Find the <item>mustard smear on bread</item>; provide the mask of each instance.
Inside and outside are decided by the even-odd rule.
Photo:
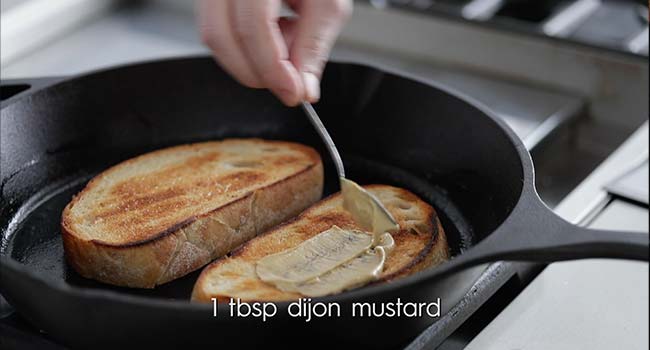
[[[399,230],[399,226],[396,221],[388,211],[383,206],[380,201],[369,192],[354,182],[344,178],[340,178],[341,190],[343,197],[343,206],[347,211],[351,213],[356,223],[363,229],[373,233],[376,244],[380,236],[386,232],[395,232]]]
[[[344,208],[350,212],[358,225],[369,232],[354,230],[345,230],[335,225],[293,248],[261,258],[256,264],[256,273],[261,280],[274,285],[281,290],[288,292],[296,292],[306,296],[313,297],[337,293],[349,289],[361,286],[377,279],[382,271],[387,255],[395,245],[391,232],[396,232],[400,228],[394,219],[376,198],[372,198],[370,193],[352,181],[341,178],[341,185],[344,202]]]
[[[386,251],[381,247],[377,247],[366,251],[350,261],[314,279],[303,283],[283,285],[284,284],[276,284],[277,287],[285,291],[296,292],[309,297],[314,297],[337,293],[349,289],[361,286],[376,279],[381,272],[386,258]]]
[[[273,283],[302,283],[318,277],[353,259],[371,247],[373,242],[372,237],[362,231],[350,230],[343,230],[337,226],[333,227],[305,241],[293,248],[264,257],[257,262],[256,272],[263,281]]]
[[[335,226],[305,241],[293,248],[271,255],[259,260],[256,265],[256,273],[261,280],[274,285],[281,290],[288,292],[296,292],[306,296],[314,297],[336,293],[363,285],[376,279],[382,271],[386,257],[394,245],[394,241],[390,233],[386,233],[380,237],[377,244],[373,245],[373,236],[365,232],[353,230],[345,230]]]

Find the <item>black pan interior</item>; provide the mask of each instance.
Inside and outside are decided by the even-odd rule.
[[[182,143],[241,136],[290,140],[312,145],[319,150],[326,164],[326,195],[337,191],[336,177],[322,144],[300,110],[283,107],[268,92],[245,89],[235,83],[205,57],[133,66],[74,79],[44,90],[10,105],[2,110],[1,204],[2,254],[7,255],[49,278],[62,279],[71,284],[96,288],[115,288],[81,278],[65,264],[59,230],[61,210],[94,174],[120,161],[154,149]],[[323,82],[323,100],[316,107],[343,154],[349,176],[361,183],[386,183],[410,189],[437,209],[455,255],[485,237],[505,219],[518,200],[523,182],[521,163],[517,153],[499,125],[472,106],[442,91],[370,68],[347,64],[329,64]],[[198,272],[153,290],[116,289],[124,292],[167,298],[187,299]]]

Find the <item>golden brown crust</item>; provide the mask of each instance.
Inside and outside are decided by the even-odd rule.
[[[204,269],[195,284],[191,299],[206,302],[213,298],[224,300],[234,297],[249,301],[272,301],[291,300],[299,298],[299,294],[283,292],[258,279],[254,271],[255,261],[265,256],[290,248],[334,225],[344,228],[359,229],[350,214],[342,208],[340,195],[336,194],[314,205],[296,217],[256,237],[234,251],[228,256],[217,260]],[[377,282],[385,282],[417,272],[427,267],[436,265],[448,259],[449,255],[446,237],[439,220],[433,208],[408,191],[386,185],[370,185],[365,187],[378,196],[400,225],[400,231],[394,234],[395,248],[388,256],[382,274]]]
[[[84,228],[76,223],[84,221],[81,214],[71,212],[80,199],[91,195],[92,191],[113,172],[156,157],[164,157],[185,147],[219,147],[220,142],[216,142],[179,146],[157,151],[128,160],[111,168],[94,179],[65,208],[62,215],[62,236],[67,259],[71,266],[83,276],[122,286],[150,288],[182,276],[199,268],[215,258],[221,256],[260,232],[296,214],[319,199],[322,192],[323,174],[322,164],[316,151],[306,146],[280,141],[250,140],[228,140],[223,142],[238,146],[275,148],[279,153],[290,148],[294,157],[292,170],[273,180],[256,187],[258,179],[244,176],[244,186],[223,204],[186,217],[176,215],[174,222],[156,226],[157,232],[149,231],[128,236],[129,240],[107,241],[103,239],[90,237],[88,233],[75,231]],[[137,211],[143,220],[154,219],[165,213],[155,212],[148,218],[146,209],[132,207],[127,209]],[[279,167],[274,164],[267,166],[266,161],[260,161],[258,172],[270,172]],[[124,181],[109,189],[129,187],[128,181]],[[216,158],[205,157],[202,161],[219,162]],[[152,177],[164,183],[165,179],[157,174]],[[124,229],[121,225],[107,226],[116,230]],[[111,197],[110,201],[121,200],[124,196]],[[98,218],[97,211],[93,211],[91,217]],[[122,218],[121,213],[114,212],[115,217]],[[121,207],[119,202],[111,208]],[[250,191],[246,191],[247,187],[252,187]]]

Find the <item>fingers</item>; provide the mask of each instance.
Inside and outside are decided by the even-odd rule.
[[[281,18],[279,21],[280,30],[284,38],[285,43],[287,47],[292,47],[293,43],[296,36],[297,22],[296,20],[287,18]]]
[[[298,21],[279,19],[281,0],[201,0],[199,10],[199,25],[203,41],[209,46],[220,65],[244,85],[256,88],[268,88],[286,104],[292,106],[305,99],[314,102],[320,98],[320,80],[322,72],[335,40],[352,10],[352,0],[289,0],[285,1],[300,15]]]
[[[289,51],[285,42],[278,23],[278,18],[281,5],[281,0],[236,0],[231,3],[235,7],[234,26],[239,42],[247,56],[251,60],[253,69],[264,85],[268,88],[286,104],[290,106],[297,105],[304,97],[303,82],[297,70],[289,59]]]
[[[352,4],[350,0],[294,0],[289,2],[299,15],[295,36],[290,51],[290,59],[300,74],[304,85],[306,98],[311,102],[316,102],[320,97],[320,79],[325,65],[335,41],[352,11]]]
[[[256,88],[261,88],[265,86],[262,81],[258,76],[240,44],[237,42],[231,21],[232,14],[234,10],[230,1],[222,0],[215,1],[211,0],[202,0],[199,4],[198,12],[200,33],[203,41],[211,50],[215,58],[220,65],[237,80],[245,86]]]

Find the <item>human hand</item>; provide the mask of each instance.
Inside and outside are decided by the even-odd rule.
[[[284,2],[300,17],[293,19],[281,18],[282,0],[199,0],[199,26],[202,39],[211,50],[219,64],[242,84],[254,88],[269,88],[285,105],[294,106],[303,100],[315,103],[320,97],[320,78],[334,42],[352,11],[352,0],[288,0]]]

